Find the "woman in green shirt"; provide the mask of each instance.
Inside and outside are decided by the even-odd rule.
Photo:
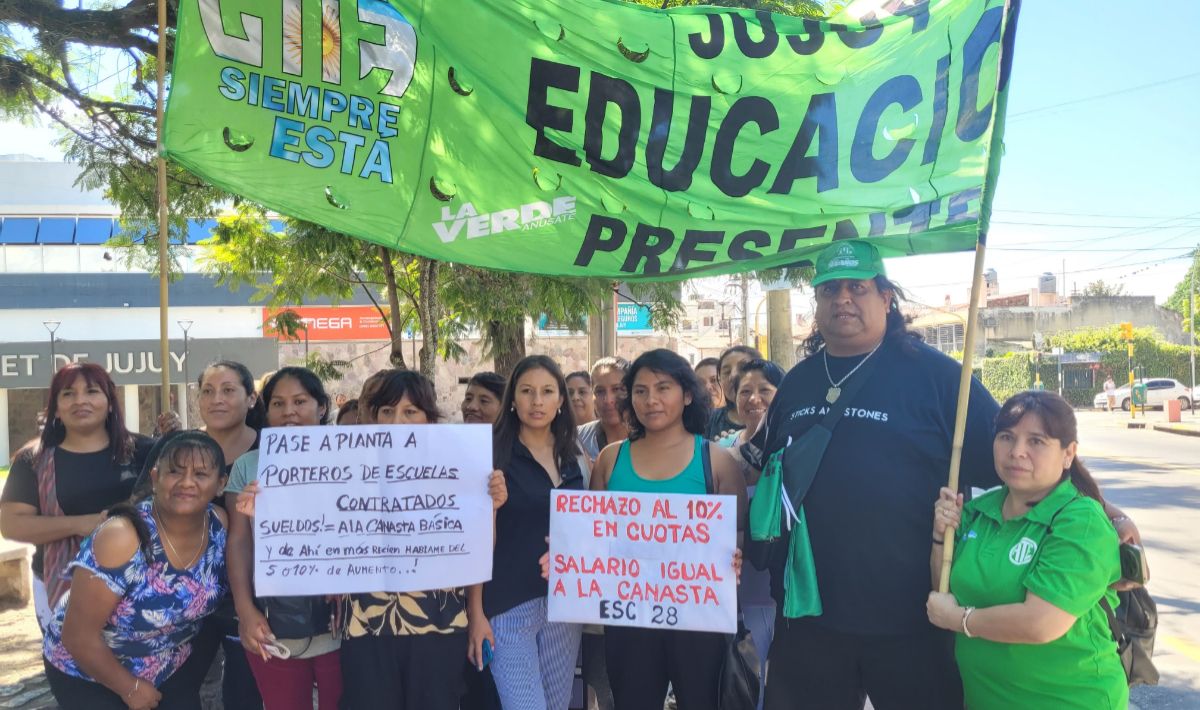
[[[1111,587],[1120,577],[1118,538],[1104,510],[1099,488],[1077,456],[1077,433],[1073,409],[1059,395],[1043,391],[1028,391],[1008,399],[997,416],[993,455],[1002,485],[962,506],[962,497],[944,487],[936,504],[931,571],[935,586],[940,576],[944,535],[956,534],[949,594],[931,593],[927,607],[932,624],[956,632],[956,656],[963,682],[966,705],[970,710],[996,708],[1105,710],[1128,707],[1128,686],[1101,600],[1116,608],[1117,598]]]

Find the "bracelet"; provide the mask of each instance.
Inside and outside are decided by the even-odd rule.
[[[969,618],[975,610],[975,606],[964,608],[961,624],[962,630],[967,638],[973,638],[972,634],[969,630],[967,624]]]
[[[943,545],[944,543],[944,539],[940,540],[936,537],[932,537],[932,541],[934,545]]]
[[[124,696],[127,699],[131,697],[138,689],[140,684],[140,678],[135,677],[135,684],[131,690]]]
[[[1115,527],[1120,523],[1125,522],[1129,522],[1132,520],[1126,515],[1121,515],[1110,519],[1111,524]]]

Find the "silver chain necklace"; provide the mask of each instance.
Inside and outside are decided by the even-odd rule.
[[[828,367],[828,358],[827,349],[822,349],[825,372],[830,385],[826,395],[826,401],[830,404],[835,403],[841,394],[841,385],[859,369],[879,348],[882,344],[883,340],[881,340],[862,360],[843,377],[835,383]]]

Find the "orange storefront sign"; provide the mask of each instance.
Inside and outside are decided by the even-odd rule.
[[[264,335],[278,335],[272,324],[272,318],[281,311],[288,310],[294,311],[306,326],[307,338],[310,342],[324,341],[389,340],[390,336],[383,319],[378,310],[371,306],[299,306],[284,308],[263,308]],[[298,340],[304,340],[304,331],[298,334]]]

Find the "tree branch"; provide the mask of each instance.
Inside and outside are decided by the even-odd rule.
[[[148,36],[156,30],[157,18],[155,2],[148,0],[135,0],[122,8],[102,10],[65,8],[58,0],[0,0],[0,23],[22,25],[51,41],[64,44],[70,42],[119,49],[133,48],[153,56],[158,44]],[[171,2],[168,11],[174,17],[176,2]]]

